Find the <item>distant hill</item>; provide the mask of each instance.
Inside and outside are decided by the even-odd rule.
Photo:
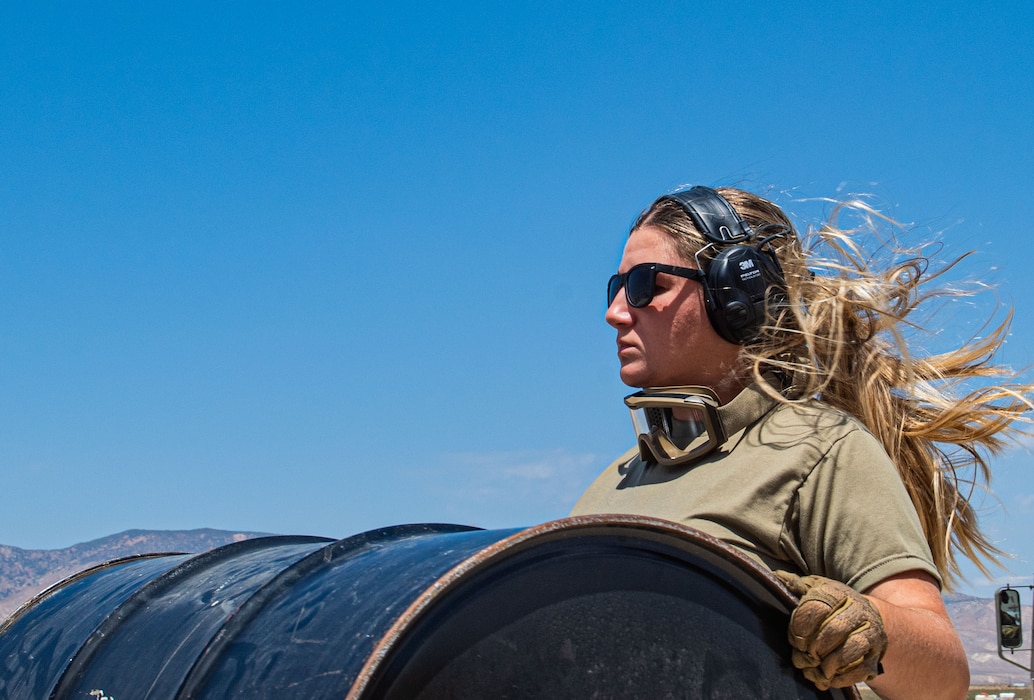
[[[1029,681],[1031,675],[1026,671],[998,658],[994,600],[960,595],[947,595],[945,601],[949,614],[963,642],[970,663],[971,683],[975,685],[990,685]],[[1034,630],[1029,629],[1031,618],[1031,606],[1023,605],[1024,643],[1029,648]],[[1028,665],[1031,659],[1029,650],[1013,655],[1016,662]]]
[[[4,619],[40,591],[66,577],[93,565],[128,555],[161,552],[201,552],[230,543],[261,536],[266,533],[222,531],[210,528],[184,531],[131,530],[58,550],[26,550],[0,544],[0,620]],[[949,594],[946,598],[947,608],[968,653],[973,685],[1020,682],[1029,680],[1029,673],[998,658],[995,633],[994,600]],[[1016,660],[1026,665],[1030,659],[1028,651],[1016,654]],[[1024,623],[1031,621],[1031,606],[1024,606]],[[1034,630],[1024,629],[1027,644],[1034,635]]]
[[[61,549],[49,550],[27,550],[0,544],[0,620],[5,619],[21,605],[42,590],[59,581],[90,566],[130,555],[163,552],[201,552],[230,543],[264,535],[264,533],[223,531],[212,529],[198,529],[183,531],[131,530]]]

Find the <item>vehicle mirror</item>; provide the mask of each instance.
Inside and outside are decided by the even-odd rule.
[[[1021,607],[1019,594],[1016,589],[1006,588],[998,590],[997,597],[998,635],[1000,647],[1013,649],[1022,646],[1022,636]]]

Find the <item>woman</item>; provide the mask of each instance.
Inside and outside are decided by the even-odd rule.
[[[902,333],[906,317],[925,298],[927,260],[915,256],[884,271],[872,269],[864,252],[836,224],[841,208],[814,237],[832,256],[824,260],[804,248],[789,219],[773,203],[737,189],[696,187],[662,196],[638,217],[628,238],[618,273],[609,282],[606,320],[616,330],[622,382],[644,390],[628,397],[640,445],[608,468],[580,499],[572,514],[616,512],[645,514],[681,522],[723,539],[776,570],[802,599],[790,620],[794,662],[821,690],[865,681],[883,697],[965,698],[969,679],[966,655],[946,613],[939,588],[958,574],[956,550],[978,563],[1000,554],[978,530],[972,509],[959,493],[955,471],[966,465],[987,478],[986,455],[1001,448],[1013,422],[1028,406],[1029,385],[987,386],[986,378],[1007,374],[990,361],[1008,331],[1006,323],[985,338],[943,355],[923,358],[910,353]],[[957,396],[974,377],[984,380],[980,388]],[[870,223],[877,215],[862,205],[854,204]]]

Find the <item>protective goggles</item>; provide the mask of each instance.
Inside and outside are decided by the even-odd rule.
[[[624,400],[630,411],[642,460],[668,466],[679,465],[699,458],[709,453],[725,442],[727,437],[718,411],[720,404],[716,394],[706,387],[681,386],[645,389],[627,396]]]
[[[667,265],[658,263],[641,263],[633,267],[623,274],[615,274],[609,279],[607,300],[609,308],[623,286],[629,306],[636,308],[642,308],[649,304],[656,293],[656,274],[663,273],[674,275],[701,282],[705,278],[703,273],[697,269]]]

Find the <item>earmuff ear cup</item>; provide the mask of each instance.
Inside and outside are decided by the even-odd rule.
[[[729,342],[742,344],[756,338],[766,319],[766,303],[772,303],[774,299],[766,301],[766,297],[782,287],[782,273],[773,257],[750,246],[738,245],[723,250],[707,266],[705,282],[705,300],[709,320],[719,335]]]

